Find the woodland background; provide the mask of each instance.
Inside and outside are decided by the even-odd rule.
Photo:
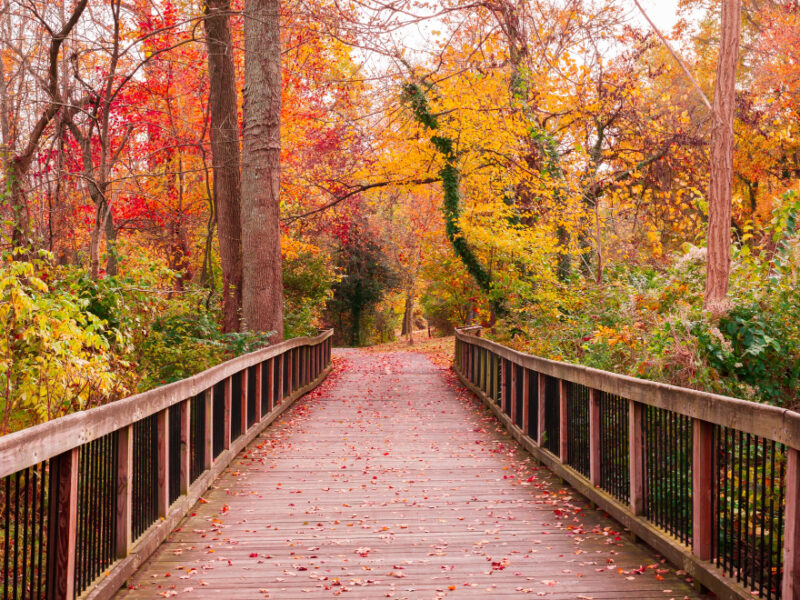
[[[368,346],[429,325],[438,336],[465,322],[492,325],[494,338],[542,356],[785,406],[800,401],[800,230],[800,6],[796,0],[742,1],[735,95],[730,284],[722,309],[704,303],[712,117],[709,107],[656,34],[631,17],[635,6],[626,0],[519,0],[352,2],[286,0],[280,3],[280,246],[283,290],[283,332],[243,326],[222,265],[232,244],[219,231],[223,168],[211,132],[228,132],[228,150],[240,155],[247,8],[238,1],[107,0],[88,3],[75,19],[78,1],[0,0],[0,248],[0,381],[4,411],[2,433],[176,380],[275,339],[305,335],[333,325],[339,344]],[[713,98],[720,43],[720,1],[681,0],[676,27],[664,32],[706,97]],[[225,79],[212,63],[219,51],[230,58],[233,126],[213,123],[211,104]],[[403,46],[403,31],[422,26],[430,42],[417,52]]]

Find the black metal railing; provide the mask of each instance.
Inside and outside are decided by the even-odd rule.
[[[463,381],[482,397],[516,435],[525,436],[533,453],[633,530],[679,562],[694,561],[694,577],[723,597],[800,598],[800,513],[800,413],[533,357],[479,337],[478,327],[456,332],[454,368]],[[676,543],[691,551],[675,555]],[[494,389],[492,381],[496,373],[498,384]]]
[[[644,514],[648,519],[685,544],[690,545],[692,541],[692,419],[675,412],[647,405],[644,409],[643,430],[643,474],[645,507]]]
[[[318,383],[330,362],[331,331],[312,338],[286,341],[224,363],[188,379],[94,409],[78,413],[0,438],[0,600],[68,600],[91,593],[100,598],[112,597],[119,582],[130,576],[145,554],[158,545],[213,480],[203,473],[218,474],[257,432],[259,417],[264,428],[271,421],[269,409],[281,403],[268,383],[276,380],[263,370],[291,362],[294,385],[287,383],[285,399],[294,399]],[[124,560],[134,548],[140,559]],[[258,385],[258,369],[262,369],[262,383]]]
[[[567,456],[561,459],[585,477],[590,477],[590,389],[579,384],[566,382],[567,390],[566,404],[567,416],[566,422],[567,428]]]
[[[204,392],[195,396],[191,399],[190,412],[190,439],[189,443],[190,447],[190,483],[194,483],[205,469],[206,433],[206,393]]]
[[[158,431],[157,414],[133,423],[133,465],[132,488],[132,536],[134,540],[144,533],[158,518]]]
[[[49,557],[48,546],[50,523],[50,472],[49,461],[45,461],[4,477],[0,486],[0,524],[2,528],[2,563],[3,567],[2,590],[2,600],[18,600],[25,599],[38,600],[46,598],[46,567]]]
[[[79,454],[77,513],[77,526],[75,548],[75,596],[84,590],[115,560],[116,522],[116,506],[118,437],[116,433],[111,433],[80,447]]]
[[[786,449],[782,444],[727,427],[717,427],[715,431],[715,495],[716,533],[713,537],[715,562],[724,573],[768,599],[781,598],[780,580],[783,564],[783,538]]]

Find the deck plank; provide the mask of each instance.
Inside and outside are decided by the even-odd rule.
[[[483,406],[457,384],[454,377],[418,353],[381,354],[345,351],[338,353],[338,368],[326,383],[299,402],[243,452],[118,596],[129,600],[164,597],[310,599],[344,595],[354,598],[481,598],[544,597],[552,599],[701,598],[684,578],[646,547],[632,542],[615,523],[538,465],[504,431]]]

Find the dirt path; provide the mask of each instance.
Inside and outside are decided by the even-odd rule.
[[[699,597],[680,575],[645,547],[632,543],[611,521],[534,463],[503,431],[487,410],[457,384],[453,376],[421,354],[337,351],[337,369],[322,386],[298,402],[235,461],[180,526],[142,568],[119,598],[326,598],[339,595],[354,598],[471,598],[540,597],[565,599],[670,598]]]

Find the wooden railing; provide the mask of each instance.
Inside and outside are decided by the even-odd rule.
[[[297,398],[317,386],[331,369],[331,330],[314,337],[289,340],[229,361],[187,379],[87,411],[76,413],[0,438],[0,559],[3,577],[0,586],[2,600],[71,600],[75,598],[110,598],[145,559],[155,550],[237,454]]]
[[[564,480],[720,598],[800,599],[800,528],[798,496],[800,492],[800,414],[794,411],[628,377],[524,354],[480,337],[479,328],[456,331],[454,368],[461,380],[487,403],[507,428],[531,453]]]

